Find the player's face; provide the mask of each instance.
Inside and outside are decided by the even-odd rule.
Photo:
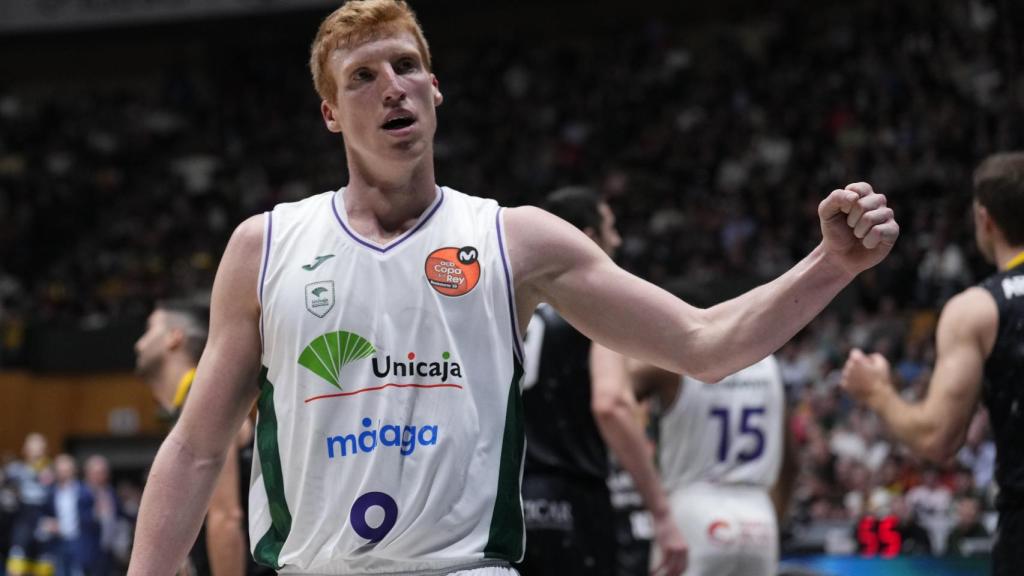
[[[154,373],[162,361],[166,348],[166,342],[169,330],[167,314],[159,309],[152,312],[147,320],[146,330],[135,344],[134,349],[136,356],[136,373],[144,377]]]
[[[427,71],[413,36],[404,31],[398,35],[371,41],[352,48],[335,50],[327,61],[337,88],[332,102],[324,101],[321,108],[328,130],[343,134],[347,151],[358,161],[404,161],[418,159],[431,150],[436,126],[435,108],[441,104],[442,98],[435,75]]]
[[[601,215],[601,224],[599,234],[597,239],[598,243],[609,256],[613,256],[622,242],[621,237],[618,232],[615,223],[615,216],[608,204],[602,201],[598,208]]]
[[[994,248],[991,233],[991,221],[985,209],[975,200],[973,203],[973,215],[975,236],[976,244],[985,259],[990,263],[994,263],[995,259]]]

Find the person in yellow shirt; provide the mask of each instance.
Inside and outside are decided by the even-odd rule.
[[[159,301],[147,319],[146,330],[135,344],[136,372],[150,389],[156,401],[169,420],[176,421],[188,397],[199,359],[206,342],[208,326],[208,308],[204,305],[186,300]],[[187,574],[221,576],[243,576],[246,572],[246,539],[243,529],[243,508],[241,504],[238,457],[238,444],[231,447],[226,463],[219,476],[205,521],[203,530],[192,549],[185,568]],[[240,436],[249,434],[243,429]]]

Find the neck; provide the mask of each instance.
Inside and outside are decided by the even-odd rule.
[[[349,160],[350,179],[345,190],[345,208],[349,222],[360,233],[371,238],[386,239],[402,233],[409,229],[436,198],[436,188],[431,154],[424,154],[424,160],[413,165],[397,166],[388,166],[388,170],[369,170],[365,162]]]
[[[1021,264],[1020,258],[1024,258],[1024,246],[1012,246],[997,244],[994,249],[995,260],[1000,271],[1004,271],[1012,267],[1019,267]]]
[[[174,400],[181,378],[190,370],[195,369],[195,362],[183,355],[174,354],[164,360],[158,372],[150,383],[158,404],[166,411],[174,410]]]

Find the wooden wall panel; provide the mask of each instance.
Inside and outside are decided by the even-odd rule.
[[[159,435],[167,430],[157,417],[157,406],[148,389],[141,381],[131,374],[114,374],[79,376],[73,375],[37,375],[19,372],[0,372],[0,453],[19,453],[25,436],[30,432],[40,432],[49,440],[51,455],[63,450],[66,439],[73,436],[114,436]],[[138,427],[117,430],[118,422],[123,426],[131,423],[133,411],[137,418]]]

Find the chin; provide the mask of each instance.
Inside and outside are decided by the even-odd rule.
[[[392,160],[405,161],[418,161],[429,151],[430,147],[421,139],[416,138],[394,143],[389,147],[387,157]]]

